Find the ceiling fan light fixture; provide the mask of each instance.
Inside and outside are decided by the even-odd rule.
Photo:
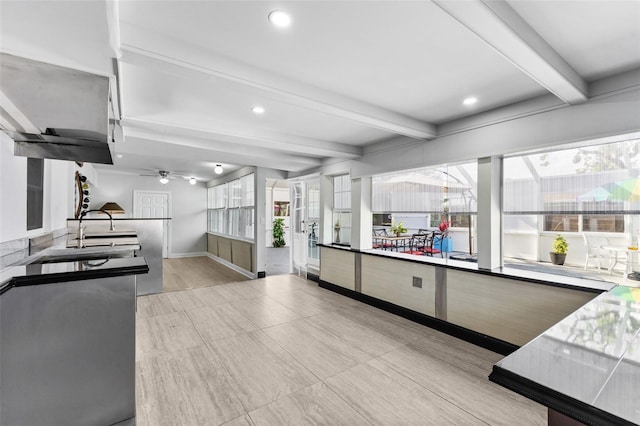
[[[290,15],[283,11],[276,10],[269,13],[268,18],[271,23],[275,26],[279,28],[284,28],[289,27],[291,23],[291,19]]]
[[[262,115],[265,111],[264,107],[257,105],[252,107],[252,112],[257,115]]]
[[[196,179],[195,177],[191,177],[190,179],[189,177],[189,182],[191,185],[195,185],[196,183]]]
[[[167,184],[169,181],[170,180],[166,177],[161,177],[159,180],[161,184]]]
[[[214,172],[217,174],[221,174],[223,173],[223,169],[221,165],[222,164],[217,164],[214,169]]]

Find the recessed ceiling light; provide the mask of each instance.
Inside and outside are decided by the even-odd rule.
[[[474,97],[469,97],[465,99],[464,98],[463,104],[466,105],[472,105],[476,103],[477,103],[478,99]]]
[[[196,178],[192,177],[189,179],[189,183],[192,185],[195,185],[196,183]]]
[[[255,105],[257,106],[252,107],[252,112],[253,112],[258,115],[264,114],[265,110],[262,106]]]
[[[117,154],[116,157],[119,158],[123,158],[123,154]]]
[[[223,169],[221,165],[222,164],[217,164],[214,169],[214,172],[217,174],[221,174],[223,173]]]
[[[290,26],[291,22],[291,18],[288,13],[281,11],[277,10],[271,12],[268,16],[269,21],[275,26],[281,28],[285,28]]]

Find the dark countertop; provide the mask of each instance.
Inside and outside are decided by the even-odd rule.
[[[561,413],[591,425],[611,425],[640,424],[640,288],[618,286],[602,294],[527,344],[496,364],[489,379]]]
[[[14,287],[49,284],[62,282],[110,277],[129,275],[147,274],[150,270],[144,257],[133,257],[134,251],[139,249],[140,245],[129,245],[114,247],[89,247],[80,249],[66,248],[67,235],[48,242],[45,246],[31,248],[31,254],[0,271],[0,295]]]
[[[173,219],[169,217],[167,218],[146,218],[124,217],[120,218],[116,217],[112,217],[114,221],[140,220],[171,220]],[[87,217],[83,218],[83,223],[87,221],[108,221],[111,220],[107,217],[100,217],[102,218],[96,217]],[[72,218],[68,218],[67,221],[77,221],[80,219]]]

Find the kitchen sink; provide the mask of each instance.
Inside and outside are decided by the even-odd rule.
[[[113,258],[122,258],[133,257],[135,253],[134,248],[114,247],[88,247],[86,248],[63,248],[49,249],[25,259],[21,264],[25,265],[36,264],[42,264],[68,262],[101,260],[106,261]]]

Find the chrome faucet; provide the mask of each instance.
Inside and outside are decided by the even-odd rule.
[[[78,240],[78,249],[83,247],[84,231],[82,227],[82,222],[85,215],[90,212],[100,212],[104,213],[108,215],[110,220],[110,231],[114,231],[114,224],[112,215],[108,212],[103,210],[97,209],[87,210],[82,212],[79,217],[77,238]]]

